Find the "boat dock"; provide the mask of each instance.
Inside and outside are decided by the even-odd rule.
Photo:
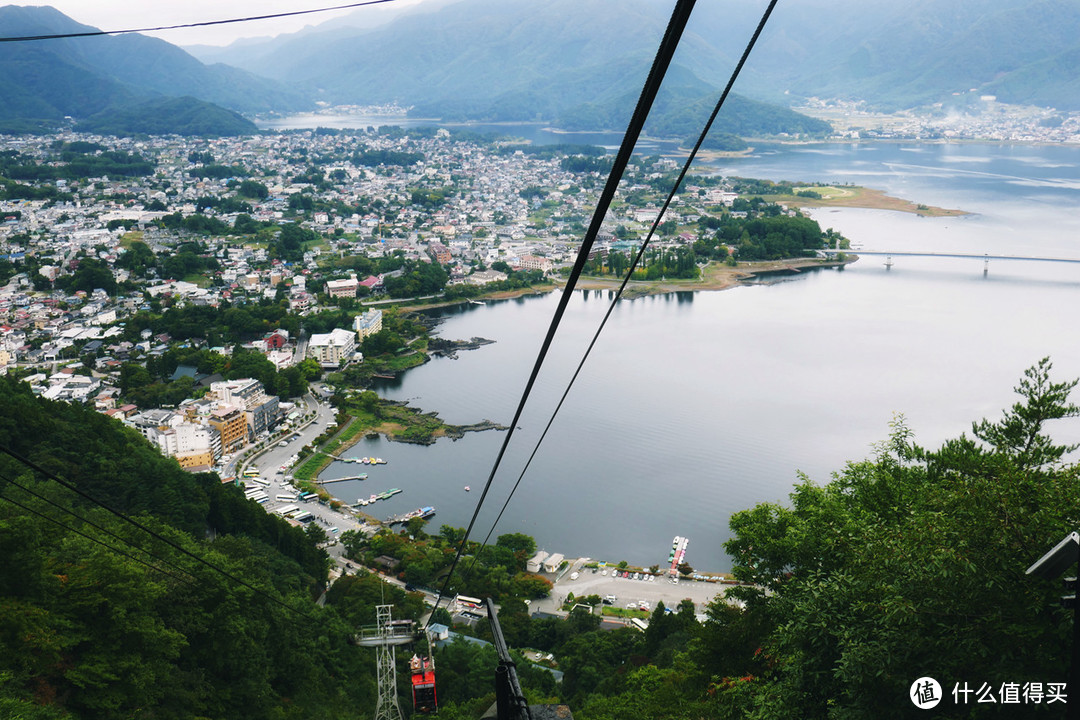
[[[403,515],[392,516],[385,521],[387,525],[406,523],[410,520],[416,517],[420,517],[426,519],[434,515],[436,510],[429,505],[428,507],[419,508]]]
[[[330,456],[341,462],[371,465],[380,465],[387,464],[387,462],[381,458],[370,457],[356,458],[348,458],[337,456]]]
[[[322,485],[340,482],[358,480],[363,480],[367,479],[368,475],[365,473],[355,476],[349,476],[338,478],[322,480],[318,481],[318,484]]]
[[[397,494],[403,492],[400,488],[393,488],[392,489],[379,493],[373,494],[367,499],[362,498],[352,505],[353,508],[362,507],[372,504],[380,500],[388,499]]]
[[[671,563],[669,571],[669,575],[673,577],[678,575],[678,568],[685,560],[685,553],[690,539],[684,537],[676,536],[673,541],[668,560]]]

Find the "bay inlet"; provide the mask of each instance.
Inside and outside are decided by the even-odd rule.
[[[643,565],[663,564],[673,536],[690,537],[689,564],[706,572],[729,569],[722,547],[731,514],[761,502],[783,503],[802,472],[815,482],[872,453],[900,412],[920,444],[932,447],[1013,403],[1012,389],[1025,368],[1050,355],[1059,379],[1080,377],[1080,348],[1074,309],[1080,306],[1080,267],[994,260],[985,276],[981,260],[904,258],[887,269],[880,258],[866,258],[842,270],[827,269],[720,292],[681,293],[622,301],[495,533],[528,532],[547,551]],[[867,185],[913,201],[968,210],[968,217],[931,219],[880,210],[818,209],[811,212],[823,227],[833,227],[865,249],[1012,254],[1080,257],[1080,148],[1066,146],[938,145],[842,145],[767,147],[746,158],[717,160],[713,169],[726,175]],[[497,342],[449,359],[436,359],[376,388],[383,396],[438,413],[449,423],[509,422],[557,299],[551,295],[432,310],[443,318],[438,334],[451,339],[481,336]],[[368,470],[368,480],[334,484],[334,493],[348,503],[393,486],[404,492],[375,506],[381,518],[430,504],[438,510],[430,525],[466,526],[503,436],[487,431],[425,447],[365,438],[346,454],[384,457],[389,464]],[[476,528],[482,539],[506,497],[610,300],[609,291],[578,291]],[[1080,441],[1080,427],[1067,421],[1052,429],[1062,441]],[[348,464],[334,463],[322,477],[348,475]]]

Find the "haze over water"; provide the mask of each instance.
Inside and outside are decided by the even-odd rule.
[[[801,470],[820,484],[849,462],[872,456],[872,444],[887,438],[893,413],[903,413],[921,445],[933,447],[1015,402],[1013,390],[1024,369],[1049,354],[1058,380],[1080,377],[1076,312],[1080,305],[1080,265],[992,261],[984,278],[982,261],[899,257],[890,271],[881,258],[867,257],[841,271],[824,270],[754,287],[644,298],[621,302],[496,532],[531,533],[547,551],[646,565],[664,562],[673,535],[689,536],[688,562],[699,570],[727,570],[731,563],[722,550],[731,514],[764,501],[784,503]],[[862,184],[917,202],[972,211],[966,217],[931,219],[893,212],[851,209],[811,211],[823,227],[834,227],[866,250],[914,250],[1080,257],[1080,148],[1055,146],[927,145],[878,144],[763,147],[752,157],[717,162],[723,175]],[[446,310],[440,335],[458,340],[478,335],[498,341],[450,360],[436,359],[379,391],[458,423],[510,419],[558,298],[547,296]],[[390,464],[369,470],[369,480],[329,486],[348,502],[393,486],[405,492],[374,507],[380,517],[431,504],[438,510],[430,525],[466,526],[504,435],[488,431],[425,447],[365,439],[349,454],[382,456]],[[606,308],[608,293],[577,292],[475,531],[482,540]],[[1051,428],[1060,441],[1080,441],[1080,420],[1068,420]],[[324,477],[343,476],[357,467],[337,464]]]

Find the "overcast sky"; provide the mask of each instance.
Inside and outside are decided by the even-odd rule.
[[[14,4],[37,5],[50,5],[76,21],[103,30],[134,29],[220,20],[331,7],[349,4],[352,0],[160,0],[152,2],[145,0],[53,0],[49,2],[30,0],[15,0]],[[307,25],[315,25],[353,12],[414,5],[423,0],[395,0],[387,3],[364,8],[323,12],[288,18],[237,23],[197,28],[148,33],[176,45],[208,44],[225,45],[241,37],[263,37],[298,31]]]

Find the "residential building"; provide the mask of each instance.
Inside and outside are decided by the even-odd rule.
[[[507,279],[507,274],[494,270],[486,270],[482,271],[477,271],[466,277],[465,282],[476,285],[482,285],[494,282],[500,282]]]
[[[354,275],[348,279],[340,280],[329,280],[326,284],[326,291],[329,296],[333,298],[356,298],[359,283]]]
[[[544,551],[538,551],[534,556],[527,561],[527,571],[531,573],[538,573],[542,569],[544,561],[548,558],[548,553]]]
[[[357,316],[354,320],[354,329],[358,336],[358,340],[361,341],[368,336],[378,332],[382,329],[382,311],[378,309],[371,309],[361,315]]]
[[[211,414],[209,424],[217,430],[221,439],[222,453],[232,453],[242,447],[246,442],[248,431],[247,417],[240,407],[226,405],[220,407]]]
[[[312,335],[308,344],[308,357],[314,358],[324,368],[338,367],[344,362],[352,357],[356,349],[356,334],[336,327],[329,333]]]
[[[449,264],[452,260],[452,256],[449,248],[441,243],[436,242],[432,242],[429,247],[430,253],[438,264]]]
[[[260,381],[249,378],[237,380],[211,383],[211,391],[220,401],[234,405],[243,409],[248,425],[248,433],[251,438],[271,428],[277,423],[280,413],[278,396],[267,395]]]
[[[365,287],[372,293],[375,293],[382,289],[383,285],[382,279],[377,276],[369,276],[358,284]]]
[[[542,564],[545,571],[549,573],[553,573],[556,572],[561,564],[565,559],[563,555],[558,552],[547,557]]]
[[[544,272],[550,271],[553,265],[552,261],[548,258],[529,255],[521,256],[518,262],[518,266],[523,270],[540,270]]]

